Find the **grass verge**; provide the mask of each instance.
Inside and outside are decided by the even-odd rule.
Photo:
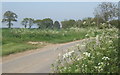
[[[35,29],[31,29],[17,28],[19,29],[15,28],[13,29],[2,29],[2,56],[12,54],[17,52],[21,52],[26,50],[30,50],[32,49],[39,48],[35,45],[33,45],[26,43],[30,41],[37,42],[41,42],[56,43],[63,43],[73,41],[82,39],[86,38],[86,34],[87,34],[89,28],[72,28],[64,30],[63,29],[59,30],[49,30],[45,29],[47,30]],[[88,34],[91,36],[96,36],[96,34]]]

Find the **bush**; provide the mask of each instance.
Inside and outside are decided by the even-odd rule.
[[[90,42],[83,42],[83,44],[82,45],[78,45],[73,48],[70,49],[66,51],[66,53],[62,55],[63,54],[59,54],[58,58],[54,64],[53,63],[52,68],[53,72],[58,73],[118,73],[119,69],[118,71],[118,66],[120,63],[118,60],[118,39],[117,41],[118,37],[118,29],[114,28],[110,28],[112,29],[107,29],[101,30],[102,34],[97,35],[95,39],[96,40],[94,40]],[[95,30],[92,31],[95,32]],[[96,31],[98,31],[97,29]],[[90,33],[92,33],[91,31]],[[89,34],[88,36],[90,36]]]

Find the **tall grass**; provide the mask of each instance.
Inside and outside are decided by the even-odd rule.
[[[63,30],[47,30],[33,29],[3,29],[3,44],[5,44],[11,42],[18,42],[33,41],[43,41],[51,43],[60,43],[72,41],[77,40],[84,38],[85,38],[86,32],[87,34],[87,29],[80,29],[77,31],[73,29]]]

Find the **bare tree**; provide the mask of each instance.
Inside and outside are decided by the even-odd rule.
[[[104,21],[108,21],[113,19],[117,17],[118,17],[118,8],[116,4],[109,2],[102,2],[101,5],[100,3],[96,9],[95,7],[94,14],[96,17],[101,17]]]

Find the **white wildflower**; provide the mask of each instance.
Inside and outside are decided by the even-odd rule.
[[[79,67],[77,64],[76,67]]]
[[[79,72],[79,69],[76,69],[75,72]]]
[[[90,53],[86,52],[83,53],[83,54],[88,57],[90,57]]]
[[[71,67],[67,67],[70,69],[71,69]]]
[[[105,57],[105,56],[101,59],[106,60],[110,60],[110,58],[109,57]]]
[[[86,35],[86,37],[90,35],[86,34],[85,37]]]
[[[68,68],[64,67],[64,71],[65,70]]]
[[[95,22],[92,22],[92,24],[95,24]]]
[[[72,53],[74,53],[74,49],[73,51],[66,53],[63,55],[63,59],[67,57],[71,56]]]
[[[87,46],[83,44],[84,45],[80,45],[83,47]]]
[[[86,24],[86,21],[84,21],[83,24]]]
[[[97,64],[99,65],[103,65],[105,63],[101,62],[99,63]]]
[[[79,61],[80,59],[81,58],[76,59]]]
[[[105,50],[107,48],[102,48],[102,50]]]
[[[114,41],[110,40],[109,43],[112,43]]]

